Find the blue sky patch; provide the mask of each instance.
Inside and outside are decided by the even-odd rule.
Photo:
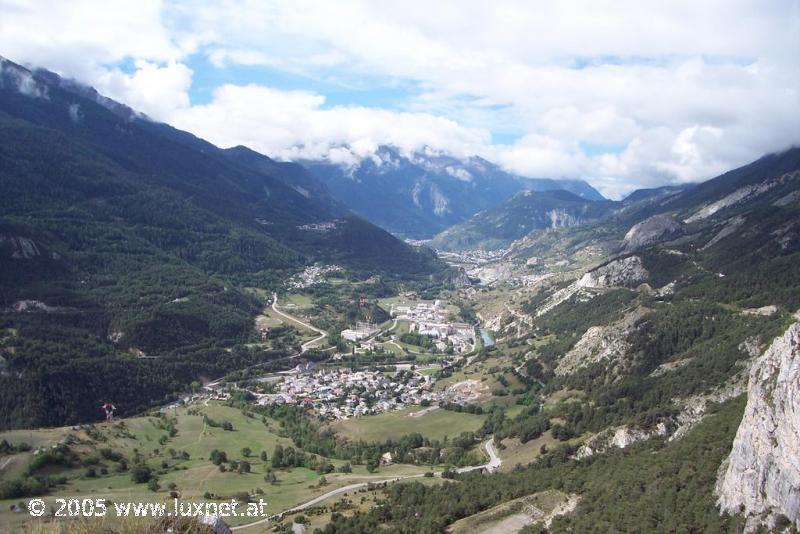
[[[230,62],[221,67],[217,67],[210,62],[205,54],[194,54],[186,63],[194,72],[190,95],[192,105],[201,105],[209,103],[213,98],[214,89],[225,84],[242,85],[255,84],[282,91],[304,91],[323,95],[326,99],[323,108],[338,106],[358,106],[396,110],[402,110],[409,99],[419,92],[415,84],[394,82],[382,83],[364,83],[363,77],[359,79],[358,86],[351,84],[345,79],[338,78],[341,72],[331,69],[327,72],[317,72],[315,76],[308,76],[273,67],[261,65],[243,65]]]
[[[580,142],[580,150],[588,157],[592,157],[605,154],[621,154],[627,147],[627,145],[608,145]]]

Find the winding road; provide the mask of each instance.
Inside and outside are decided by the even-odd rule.
[[[330,491],[294,507],[273,515],[254,522],[236,526],[229,528],[233,531],[249,528],[261,524],[267,523],[286,514],[301,511],[311,507],[332,497],[365,487],[371,484],[379,484],[395,482],[407,479],[424,477],[423,473],[418,474],[401,476],[387,479],[357,483],[341,487]]]
[[[332,490],[294,507],[273,515],[251,523],[230,527],[232,531],[242,530],[248,528],[261,524],[267,523],[286,514],[302,511],[311,507],[332,497],[365,487],[371,484],[379,484],[390,483],[405,480],[424,477],[424,472],[419,474],[399,476],[387,479],[357,483],[345,486]],[[484,442],[484,447],[490,459],[488,463],[474,466],[464,467],[456,469],[457,474],[466,473],[485,469],[489,473],[496,471],[502,463],[493,443],[493,437]],[[435,477],[441,477],[441,473],[435,473]]]
[[[301,354],[306,352],[312,345],[324,339],[328,336],[327,332],[313,326],[297,318],[283,312],[277,308],[278,299],[276,293],[273,293],[273,302],[271,308],[275,313],[291,321],[299,324],[310,330],[311,330],[321,335],[301,345]]]
[[[487,472],[492,473],[498,469],[503,462],[500,458],[494,445],[493,438],[491,438],[484,443],[484,448],[489,457],[489,462],[485,464],[473,466],[464,467],[456,469],[456,472],[460,474],[485,469]]]

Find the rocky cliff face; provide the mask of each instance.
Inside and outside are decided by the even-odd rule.
[[[582,278],[577,283],[579,287],[590,288],[629,287],[635,287],[648,279],[649,274],[643,265],[641,259],[637,256],[631,256],[624,258],[612,261],[584,274]]]
[[[720,231],[719,230],[711,240],[703,246],[701,250],[705,250],[713,246],[727,237],[739,231],[746,221],[744,217],[740,216],[736,216],[727,221]]]
[[[581,446],[575,454],[575,459],[581,459],[608,452],[615,448],[625,448],[635,443],[656,437],[663,437],[669,434],[669,430],[666,424],[661,422],[651,429],[642,429],[625,426],[608,429],[594,436]]]
[[[560,359],[555,371],[555,375],[566,375],[571,374],[584,367],[597,362],[606,361],[608,366],[614,366],[620,373],[631,363],[630,344],[626,339],[634,329],[636,323],[647,311],[639,307],[620,320],[606,326],[594,326],[589,328],[571,350]]]
[[[684,221],[687,223],[692,223],[712,216],[718,212],[732,206],[751,200],[755,197],[759,196],[777,187],[794,181],[800,179],[800,170],[796,170],[783,174],[777,177],[754,184],[747,185],[738,189],[718,200],[704,206],[691,216]]]
[[[9,249],[11,258],[16,260],[23,259],[30,259],[40,255],[40,250],[34,241],[25,237],[17,236],[10,236],[0,235],[0,251],[5,248]]]
[[[721,510],[730,513],[744,512],[748,518],[748,529],[753,530],[761,523],[771,525],[782,515],[789,519],[796,527],[800,527],[800,322],[795,322],[781,337],[777,338],[751,368],[748,387],[748,402],[730,454],[722,468],[717,488]]]
[[[624,248],[628,251],[632,251],[659,241],[664,237],[671,235],[680,230],[681,226],[679,222],[669,215],[663,214],[659,214],[651,217],[633,226],[626,234],[624,240]]]
[[[444,277],[443,283],[451,285],[456,288],[461,288],[471,286],[472,282],[466,272],[463,268],[453,269]]]

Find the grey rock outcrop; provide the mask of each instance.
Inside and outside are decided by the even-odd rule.
[[[9,248],[12,259],[18,260],[21,259],[30,259],[40,255],[40,250],[34,241],[28,238],[17,236],[10,236],[0,235],[0,249],[7,247]]]
[[[656,437],[663,437],[669,435],[669,429],[665,423],[661,422],[651,429],[643,429],[626,426],[608,429],[594,436],[581,446],[575,454],[575,459],[581,459],[604,453],[616,448],[625,448],[635,443]]]
[[[779,311],[777,305],[767,305],[757,308],[751,308],[743,309],[741,313],[744,315],[750,315],[771,316]]]
[[[718,200],[704,206],[691,216],[684,221],[687,223],[691,223],[708,218],[725,209],[730,207],[750,200],[771,190],[776,187],[791,181],[800,179],[800,170],[796,170],[782,175],[759,183],[747,185],[738,189]]]
[[[744,217],[738,216],[727,221],[723,228],[709,241],[700,250],[705,250],[712,247],[722,240],[738,231],[743,226],[746,221]]]
[[[624,250],[629,251],[633,251],[639,248],[652,244],[661,240],[665,237],[673,234],[680,230],[681,224],[671,216],[666,214],[660,214],[648,218],[634,225],[626,234],[624,238]]]
[[[456,288],[461,288],[471,286],[472,282],[464,268],[453,269],[446,277],[444,281],[447,284],[449,284]]]
[[[643,308],[637,308],[618,321],[606,326],[594,326],[589,328],[571,350],[561,358],[554,372],[561,376],[571,374],[582,368],[594,363],[606,361],[608,366],[616,366],[620,372],[631,363],[630,344],[626,339],[635,328],[637,321],[646,314],[647,310]]]
[[[755,530],[760,523],[771,525],[779,514],[786,516],[796,527],[800,527],[800,321],[790,326],[782,336],[775,339],[772,344],[754,364],[750,372],[748,388],[748,399],[743,418],[736,435],[731,453],[722,467],[716,490],[721,511],[732,513],[744,512],[748,519],[748,530]]]
[[[582,278],[577,282],[578,287],[588,288],[635,287],[644,282],[649,278],[649,273],[643,265],[641,259],[637,256],[629,256],[624,258],[618,259],[610,262],[584,274]]]
[[[740,368],[728,381],[709,392],[685,398],[672,399],[676,404],[683,406],[680,412],[673,418],[673,422],[677,425],[667,441],[672,441],[681,439],[691,430],[706,418],[712,406],[724,403],[746,392],[747,388],[748,376],[752,361],[748,359],[736,363]]]

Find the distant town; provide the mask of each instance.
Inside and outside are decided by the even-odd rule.
[[[286,287],[291,290],[301,290],[323,282],[328,275],[342,271],[342,267],[335,265],[313,265],[306,267],[303,271],[296,274],[289,278],[285,283]]]
[[[381,371],[360,370],[356,371],[344,368],[317,371],[310,374],[299,373],[286,376],[283,381],[276,385],[277,391],[273,394],[261,395],[257,402],[261,405],[274,404],[303,405],[313,407],[320,416],[335,419],[340,419],[380,413],[402,408],[408,405],[419,405],[437,402],[442,399],[442,394],[433,390],[433,381],[431,377],[409,370],[398,371],[391,377]]]

